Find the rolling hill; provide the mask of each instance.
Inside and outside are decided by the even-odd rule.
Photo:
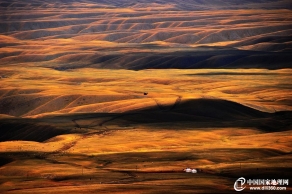
[[[88,67],[93,68],[120,69],[131,69],[135,70],[163,68],[195,69],[200,68],[257,68],[278,69],[291,67],[291,31],[292,27],[291,2],[283,0],[273,1],[224,1],[220,0],[212,1],[198,1],[194,0],[182,1],[177,0],[167,1],[88,1],[80,3],[76,1],[25,1],[2,1],[0,5],[1,14],[0,27],[0,52],[1,66],[5,66],[19,63],[28,65],[33,63],[39,66],[64,70]]]
[[[244,191],[251,194],[249,180],[277,180],[279,184],[269,188],[281,189],[291,193],[292,186],[283,184],[291,178],[292,162],[292,24],[292,0],[83,0],[0,0],[0,193],[15,194],[57,193],[68,194],[117,193],[121,194],[138,193],[152,194],[157,193],[234,193],[238,177],[245,177]],[[185,173],[186,168],[196,169],[196,173]]]

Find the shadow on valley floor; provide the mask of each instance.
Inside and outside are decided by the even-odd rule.
[[[51,115],[33,119],[25,118],[5,118],[1,120],[1,124],[0,141],[19,140],[24,140],[37,141],[41,142],[56,136],[63,134],[77,133],[81,134],[94,133],[101,133],[118,128],[130,128],[136,125],[154,125],[156,130],[157,128],[169,126],[169,129],[176,129],[176,126],[180,126],[184,125],[193,128],[231,127],[247,127],[256,128],[266,132],[272,132],[283,131],[291,129],[292,123],[292,111],[286,111],[271,113],[262,112],[252,108],[231,101],[216,99],[201,99],[183,100],[179,96],[173,105],[162,105],[157,102],[157,106],[123,113],[80,113],[60,115]]]

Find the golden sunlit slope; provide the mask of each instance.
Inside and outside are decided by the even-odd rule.
[[[219,0],[210,2],[191,0],[182,2],[178,0],[166,1],[162,0],[153,2],[149,1],[87,1],[81,3],[77,1],[2,1],[0,5],[1,14],[0,27],[0,51],[1,65],[8,65],[18,63],[35,63],[39,66],[58,68],[62,70],[86,67],[103,68],[141,69],[158,68],[243,68],[258,67],[272,69],[291,68],[291,36],[292,24],[291,1],[225,1]]]
[[[131,117],[110,118],[115,115],[89,114],[77,114],[46,117],[39,119],[9,119],[1,120],[1,123],[11,123],[21,121],[38,125],[46,122],[55,127],[62,133],[64,129],[81,128],[72,134],[60,135],[42,143],[38,136],[50,138],[50,136],[37,127],[29,129],[34,133],[29,137],[36,141],[8,141],[0,142],[0,190],[5,193],[90,193],[94,192],[103,193],[113,192],[122,193],[162,193],[166,192],[177,193],[234,193],[233,185],[239,176],[250,177],[257,179],[289,179],[291,168],[291,122],[291,112],[284,116],[272,115],[277,122],[276,127],[286,119],[286,129],[269,130],[270,124],[258,128],[270,118],[235,120],[227,122],[222,122],[211,119],[207,122],[201,121],[183,121],[171,120],[161,123],[152,122],[141,115],[140,122],[120,122],[124,119],[127,120]],[[198,173],[186,173],[182,170],[187,167],[196,168]],[[12,140],[17,133],[7,133]],[[158,119],[157,115],[149,113],[152,119]],[[4,128],[1,132],[1,136],[8,130]],[[286,190],[291,192],[291,186],[287,186]],[[178,105],[178,109],[185,108]],[[22,136],[23,140],[29,136]],[[101,120],[103,124],[99,126]]]
[[[288,178],[291,167],[291,111],[272,113],[265,113],[230,101],[215,99],[185,99],[178,96],[175,101],[166,103],[163,99],[155,99],[157,105],[140,110],[136,110],[120,113],[82,113],[39,116],[33,119],[7,117],[0,119],[0,190],[9,193],[41,193],[45,192],[72,193],[97,191],[101,193],[111,192],[126,193],[147,191],[147,193],[164,192],[174,189],[179,193],[191,193],[195,192],[206,193],[214,192],[219,193],[230,193],[234,192],[232,187],[239,174],[246,177],[265,178]],[[182,170],[187,167],[197,168],[198,174],[187,174]],[[291,186],[286,188],[291,191]]]
[[[291,147],[292,135],[292,72],[291,68],[292,14],[291,0],[138,0],[0,0],[0,193],[68,193],[72,194],[101,193],[179,193],[234,193],[234,183],[240,177],[255,179],[291,179],[292,163]],[[182,170],[188,167],[197,169],[197,173],[187,173]],[[287,193],[292,191],[291,185],[286,186]],[[250,192],[246,182],[245,192]]]
[[[291,110],[291,70],[287,69],[279,70],[227,70],[146,70],[140,71],[83,69],[67,71],[59,71],[46,68],[10,66],[0,68],[1,75],[0,96],[0,114],[22,117],[32,117],[44,114],[74,113],[79,112],[93,112],[120,113],[133,110],[138,110],[155,106],[168,106],[173,104],[181,98],[186,99],[202,98],[221,99],[232,101],[266,112],[273,112],[278,111]],[[144,92],[149,93],[144,96]]]

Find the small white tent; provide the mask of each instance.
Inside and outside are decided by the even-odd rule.
[[[193,173],[197,173],[197,170],[196,169],[192,169],[191,172]]]
[[[189,173],[190,172],[193,170],[191,168],[187,168],[185,169],[184,170],[184,171]]]
[[[197,170],[195,169],[187,168],[183,170],[186,172],[189,173],[197,173]]]

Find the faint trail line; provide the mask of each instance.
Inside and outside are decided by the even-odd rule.
[[[77,128],[81,128],[81,126],[75,121],[79,119],[73,119],[72,121],[75,125]]]
[[[99,122],[99,126],[102,126],[106,123],[114,120],[119,118],[131,115],[135,115],[140,113],[128,113],[130,114],[126,114],[115,116],[107,120],[103,121],[100,123]]]
[[[47,99],[49,100],[44,103],[45,104],[41,104],[41,105],[36,107],[28,112],[22,115],[22,116],[27,115],[36,110],[40,108],[45,106],[51,102],[59,98],[65,96],[63,95],[59,96],[54,96],[53,99]]]
[[[134,172],[130,171],[124,171],[116,170],[118,171],[107,169],[106,169],[107,171],[112,172],[116,172],[123,173],[129,176],[130,177],[121,178],[117,180],[112,181],[102,182],[104,184],[111,184],[125,182],[123,183],[132,182],[137,182],[137,179],[136,178],[138,177]]]
[[[113,131],[116,129],[107,129],[106,127],[106,130],[100,130],[96,132],[91,132],[84,134],[82,134],[82,136],[76,139],[71,141],[71,142],[66,143],[60,148],[56,150],[51,153],[48,154],[54,154],[66,151],[67,150],[68,150],[76,145],[78,141],[82,140],[86,138],[88,138],[94,135],[102,135],[108,133],[109,131]]]
[[[58,153],[63,152],[71,148],[76,145],[77,141],[81,139],[80,137],[79,139],[71,141],[71,142],[66,143],[60,148],[54,151],[52,154],[54,154]]]
[[[172,106],[172,107],[168,108],[170,109],[166,111],[171,111],[172,110],[179,104],[180,104],[182,97],[183,96],[178,95],[174,95],[178,97],[177,98],[173,105]],[[165,111],[165,107],[158,102],[159,101],[154,98],[150,98],[154,100],[158,108],[163,111],[164,109]]]
[[[125,174],[126,174],[130,177],[128,178],[137,178],[137,175],[131,171],[126,171]]]
[[[126,114],[115,116],[98,124],[100,126],[105,127],[105,130],[101,130],[93,132],[89,132],[84,134],[82,134],[80,138],[76,139],[64,144],[62,147],[56,150],[51,153],[52,154],[63,152],[75,146],[77,142],[81,140],[89,137],[95,135],[102,135],[108,133],[109,131],[113,131],[116,129],[109,129],[105,126],[103,125],[106,123],[122,117],[132,115],[139,114],[137,113],[129,113],[131,114]],[[76,127],[81,128],[81,127],[76,121],[80,119],[72,119],[74,120],[70,120],[75,124]],[[87,128],[88,129],[87,127],[83,127],[83,128]]]
[[[76,97],[76,99],[72,101],[63,108],[64,109],[65,109],[70,105],[77,101],[78,99],[82,97],[82,95],[78,95],[80,96]]]
[[[163,106],[154,98],[150,98],[154,100],[157,106],[160,110],[164,110]]]
[[[180,104],[182,98],[183,97],[178,95],[178,97],[171,108],[170,107],[169,111],[173,110],[176,106]]]

